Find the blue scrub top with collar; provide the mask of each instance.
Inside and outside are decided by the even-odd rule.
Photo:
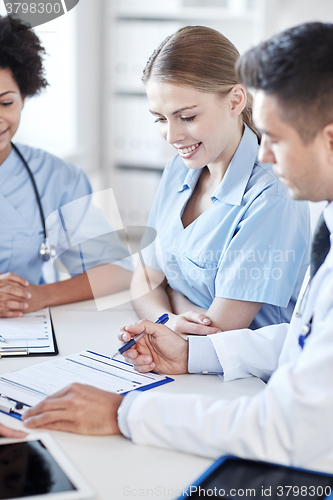
[[[48,224],[54,213],[58,214],[61,208],[82,197],[91,200],[91,186],[86,176],[82,170],[44,151],[23,145],[17,145],[32,171],[40,196],[50,240],[71,276],[82,272],[82,260],[86,269],[102,264],[114,263],[128,270],[132,270],[131,259],[128,252],[122,245],[118,237],[101,212],[89,203],[85,203],[84,209],[73,218],[78,223],[76,228],[72,222],[71,237],[78,239],[78,233],[82,233],[80,241],[84,241],[83,232],[96,234],[96,227],[101,237],[83,242],[78,256],[78,246],[68,249],[68,235],[61,224]],[[14,149],[0,167],[0,273],[12,272],[21,276],[33,284],[44,284],[43,263],[39,255],[40,244],[44,239],[43,229],[39,210],[32,184],[27,171]]]
[[[155,243],[142,251],[145,265],[164,272],[170,287],[184,294],[194,304],[208,309],[215,297],[264,303],[249,328],[254,329],[271,324],[289,322],[309,262],[310,220],[308,203],[292,200],[286,187],[281,184],[273,174],[271,165],[259,163],[257,157],[259,147],[256,135],[245,125],[243,136],[224,176],[211,198],[213,204],[185,229],[180,218],[194,190],[203,169],[189,170],[179,155],[166,166],[147,224],[157,230],[158,237]]]

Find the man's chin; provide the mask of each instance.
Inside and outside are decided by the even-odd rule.
[[[288,191],[292,199],[300,201],[304,200],[307,200],[308,198],[298,190],[297,189],[293,187],[287,186],[288,187]]]

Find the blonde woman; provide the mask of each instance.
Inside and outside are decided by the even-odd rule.
[[[177,155],[166,167],[147,224],[157,231],[160,249],[157,244],[142,251],[146,268],[139,265],[132,280],[133,305],[140,317],[153,320],[162,313],[168,312],[170,316],[169,326],[178,333],[205,334],[248,327],[255,329],[269,324],[289,322],[308,263],[308,246],[310,231],[308,207],[306,202],[295,202],[290,198],[287,188],[278,182],[270,164],[260,164],[257,158],[260,138],[253,125],[251,117],[251,97],[244,86],[237,81],[235,66],[239,53],[232,43],[220,33],[207,27],[196,26],[182,28],[163,42],[154,52],[146,65],[143,76],[151,112],[163,138],[175,148]],[[147,294],[143,294],[147,287],[147,276],[152,290]]]

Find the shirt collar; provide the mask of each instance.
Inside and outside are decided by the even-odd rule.
[[[202,171],[202,167],[201,169],[189,169],[187,174],[183,182],[180,187],[179,186],[178,192],[182,192],[186,189],[191,189],[189,190],[193,191]]]
[[[333,243],[332,241],[333,237],[333,201],[326,206],[323,213],[324,219],[329,230],[331,234],[331,246]]]
[[[16,152],[15,152],[13,148],[12,150],[8,156],[0,166],[0,168],[1,182],[4,183],[7,179],[9,176],[13,176],[14,172],[13,168],[17,166],[18,160],[21,162]]]
[[[232,205],[240,205],[257,157],[258,149],[258,142],[255,133],[246,125],[244,125],[244,133],[236,151],[221,182],[215,191],[212,196],[212,202],[216,199]],[[178,191],[178,193],[190,188],[193,191],[203,169],[189,169],[184,181]]]
[[[211,197],[232,205],[241,205],[242,199],[256,160],[259,146],[256,134],[246,125],[245,126],[243,136],[235,153],[221,182]]]

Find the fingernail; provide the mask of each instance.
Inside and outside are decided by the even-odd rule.
[[[144,359],[145,363],[149,364],[150,362],[151,364],[151,358],[149,357],[145,357],[145,361]]]
[[[122,338],[125,342],[126,341],[127,335],[125,332],[123,335],[122,333]]]
[[[27,297],[29,300],[32,296],[33,295],[29,292],[27,292]]]
[[[220,330],[216,330],[216,333],[222,333],[222,331]]]
[[[25,286],[29,286],[29,282],[27,281],[25,281]]]
[[[207,318],[205,318],[201,321],[204,323],[207,323],[211,321]]]
[[[23,305],[24,309],[26,309],[30,306],[26,303]]]

